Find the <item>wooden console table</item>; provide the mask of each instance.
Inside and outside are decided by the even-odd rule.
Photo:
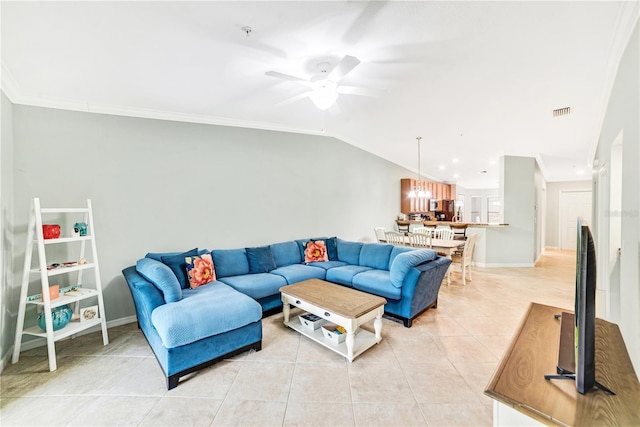
[[[615,397],[597,389],[583,395],[577,392],[574,380],[544,380],[544,374],[556,374],[557,352],[561,323],[553,317],[565,309],[532,303],[502,360],[484,392],[501,404],[512,408],[544,424],[574,426],[640,426],[640,384],[630,360],[618,325],[596,318],[596,380],[616,392]]]

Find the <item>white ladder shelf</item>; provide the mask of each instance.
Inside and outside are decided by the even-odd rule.
[[[85,208],[63,208],[59,209],[41,208],[39,198],[33,198],[32,202],[27,235],[27,239],[14,347],[12,363],[17,363],[20,355],[23,334],[45,338],[47,342],[50,372],[57,369],[55,346],[55,342],[96,326],[101,325],[104,346],[108,344],[108,338],[95,237],[91,200],[87,199]],[[84,236],[63,237],[44,239],[43,228],[43,214],[70,215],[86,224],[87,232]],[[81,302],[90,298],[97,298],[98,306],[98,317],[83,321],[73,320],[61,329],[54,331],[51,308],[70,304],[74,304],[74,314],[79,315]],[[55,269],[47,260],[46,245],[73,244],[77,242],[80,244],[78,261],[85,259],[86,242],[90,244],[91,255],[89,260],[83,264],[71,261],[67,267],[63,261]],[[61,293],[59,297],[51,301],[49,290],[49,277],[77,272],[76,285],[67,287],[75,290]],[[24,324],[27,305],[35,305],[44,310],[46,333],[38,325],[24,329]],[[30,275],[40,275],[41,293],[29,295]],[[93,270],[95,288],[83,287],[82,276],[84,270]],[[32,268],[32,257],[35,243],[37,249],[39,262],[36,268]]]

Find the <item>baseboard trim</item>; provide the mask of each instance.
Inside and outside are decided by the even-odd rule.
[[[108,321],[107,322],[107,329],[111,328],[137,322],[137,316],[134,315]],[[24,343],[21,346],[21,352],[44,346],[46,346],[46,338],[37,338]],[[10,362],[13,355],[14,345],[12,345],[0,361],[0,375],[4,369]],[[85,330],[75,335],[76,337],[91,333],[98,332],[101,330],[100,325],[96,325],[96,326]],[[70,339],[72,338],[69,337],[59,341]]]

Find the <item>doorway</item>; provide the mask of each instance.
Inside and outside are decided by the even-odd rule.
[[[576,221],[577,217],[581,217],[591,226],[592,191],[588,190],[578,190],[576,191],[561,191],[559,195],[560,198],[559,203],[559,226],[560,248],[564,250],[576,250]]]

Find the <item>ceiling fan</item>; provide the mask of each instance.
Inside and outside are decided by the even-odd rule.
[[[309,79],[299,77],[274,71],[266,71],[265,75],[281,79],[301,82],[308,86],[310,90],[281,102],[276,105],[285,105],[308,97],[314,104],[318,108],[322,110],[329,109],[336,101],[340,94],[346,94],[368,96],[372,95],[367,91],[356,87],[340,85],[340,81],[360,63],[359,59],[353,56],[345,55],[331,70],[331,64],[325,60],[318,63],[316,68],[319,72]]]

